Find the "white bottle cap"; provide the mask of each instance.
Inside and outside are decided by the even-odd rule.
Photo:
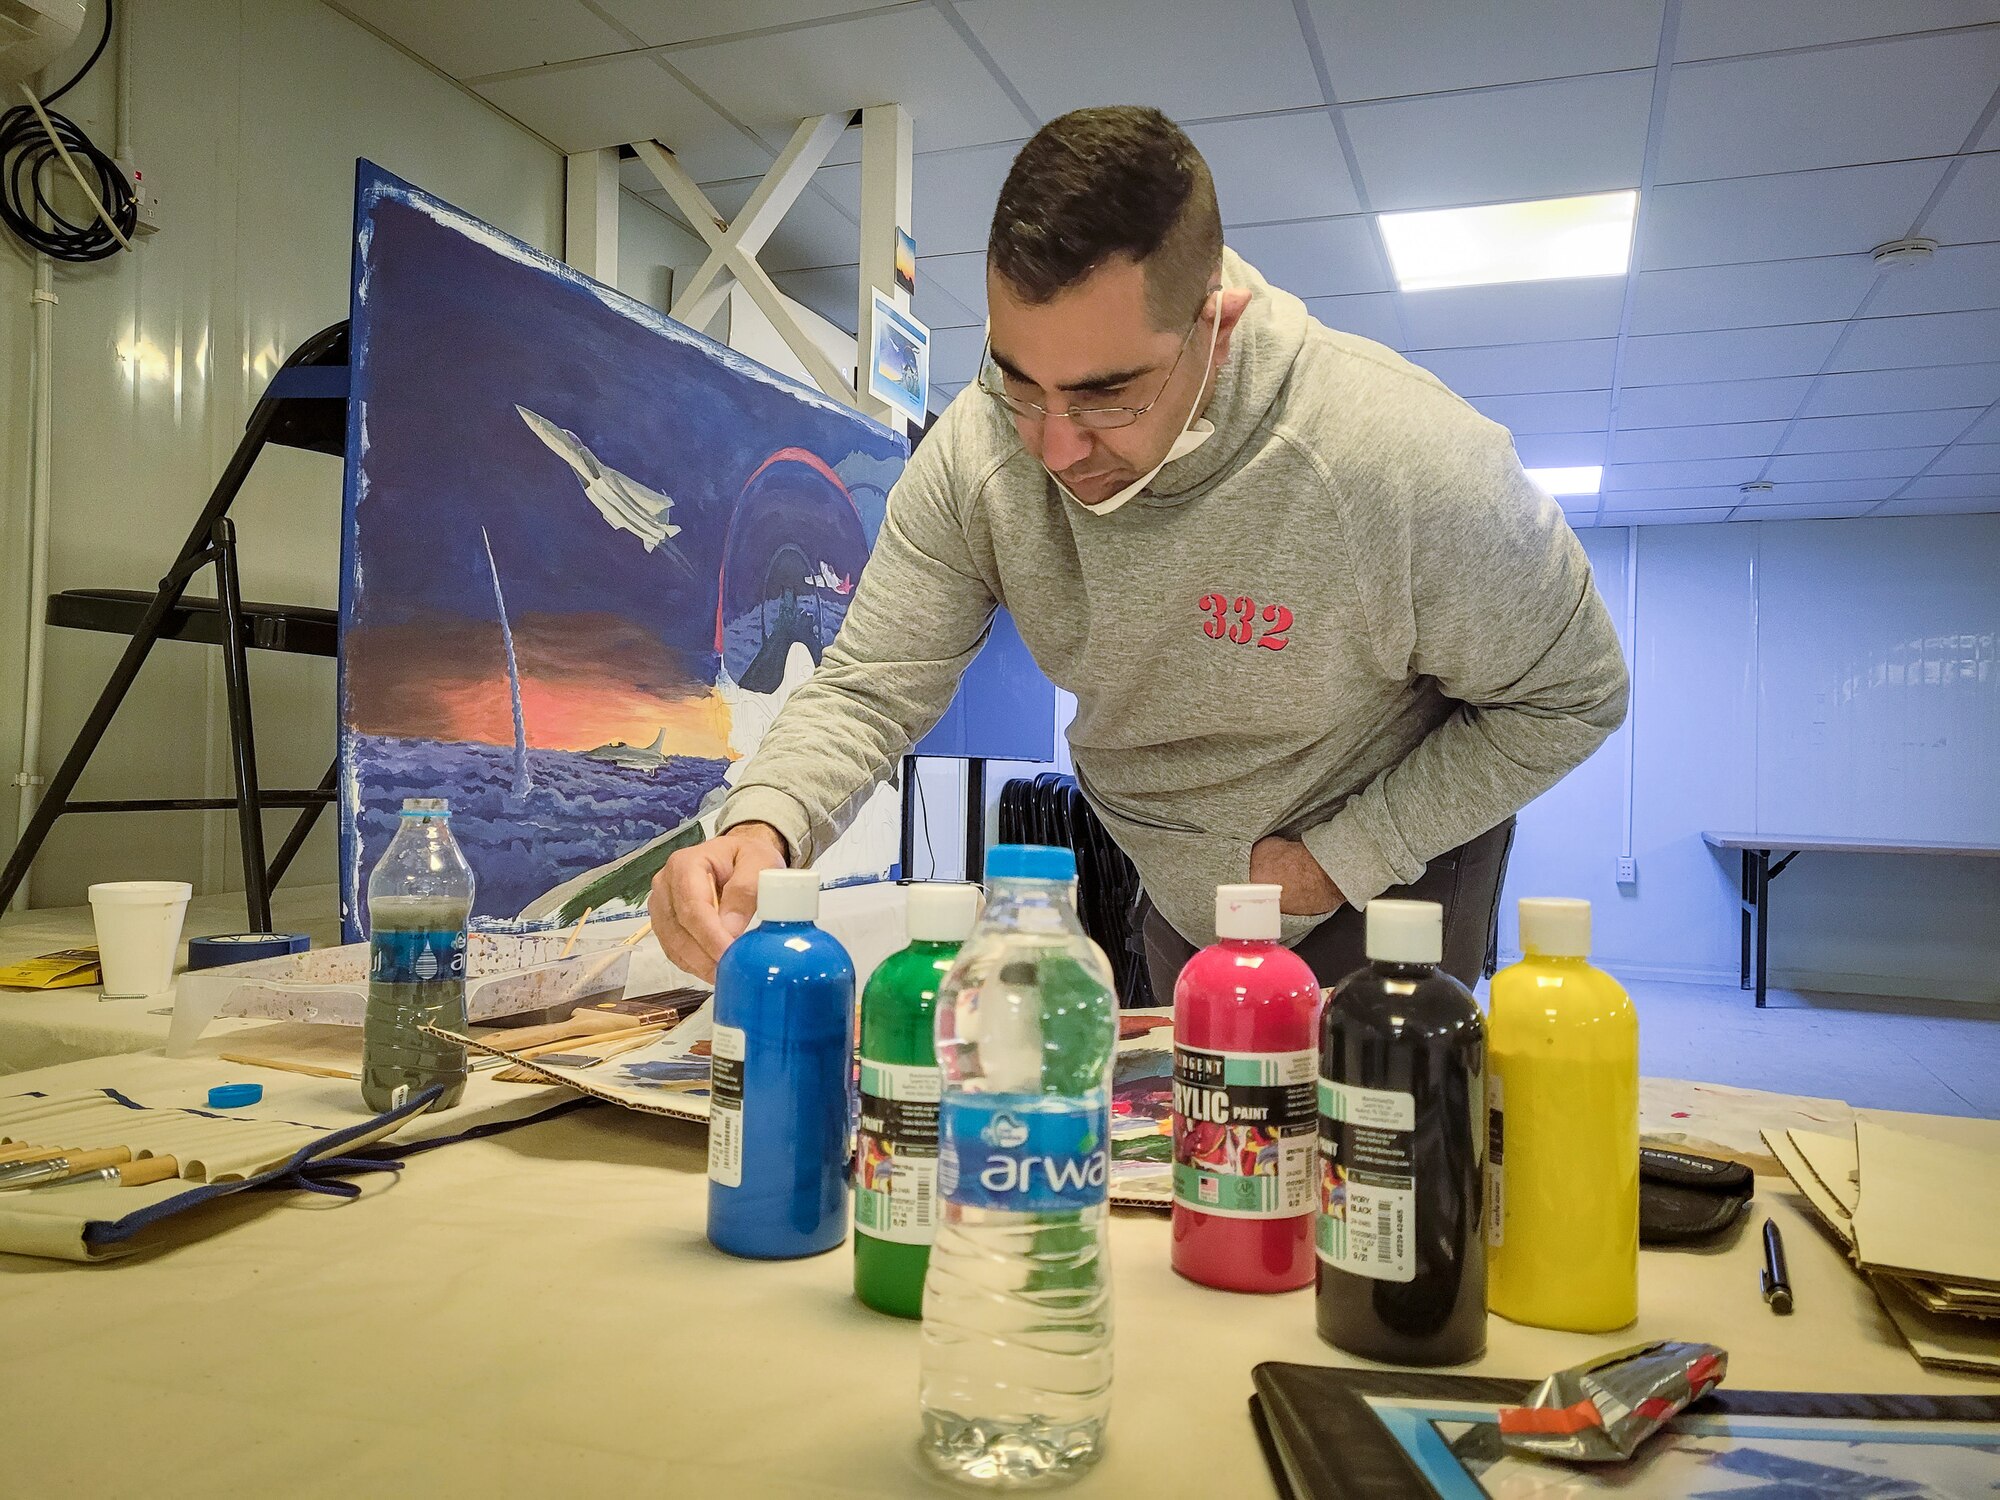
[[[1227,884],[1216,887],[1216,932],[1219,939],[1262,941],[1278,941],[1281,931],[1280,902],[1283,887],[1275,884]]]
[[[973,884],[957,882],[924,882],[907,886],[907,935],[911,942],[964,942],[976,922],[980,906],[980,889]]]
[[[1591,939],[1591,906],[1588,900],[1571,898],[1522,898],[1518,903],[1520,935],[1525,952],[1551,957],[1589,958]]]
[[[1434,902],[1377,899],[1366,904],[1365,950],[1368,959],[1393,963],[1438,964],[1442,956],[1442,906]]]
[[[771,868],[759,873],[757,914],[760,920],[778,922],[813,922],[817,919],[821,884],[817,871]]]

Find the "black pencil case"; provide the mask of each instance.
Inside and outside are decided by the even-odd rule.
[[[1753,1173],[1744,1164],[1658,1148],[1640,1149],[1640,1240],[1649,1245],[1696,1243],[1715,1238],[1730,1230],[1746,1213],[1754,1192]]]

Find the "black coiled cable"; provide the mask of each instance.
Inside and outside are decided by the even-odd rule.
[[[93,212],[80,223],[65,216],[54,202],[53,173],[66,177],[69,171],[34,110],[25,103],[0,111],[0,223],[31,248],[59,261],[81,263],[104,259],[122,248],[119,240]],[[107,214],[128,239],[136,232],[138,202],[121,169],[77,125],[50,107],[86,75],[103,54],[113,30],[113,0],[106,0],[103,33],[82,68],[42,103],[57,136],[87,178],[94,177],[93,187]]]

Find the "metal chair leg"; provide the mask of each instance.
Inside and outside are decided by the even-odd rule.
[[[233,523],[221,516],[214,524],[212,547],[222,621],[224,674],[231,733],[231,746],[248,919],[252,930],[262,932],[271,930],[270,901],[262,829],[249,683],[248,662],[241,608],[242,603]]]

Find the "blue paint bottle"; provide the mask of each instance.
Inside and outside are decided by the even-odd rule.
[[[765,870],[759,876],[758,923],[727,948],[718,965],[714,1001],[713,1069],[709,1134],[707,1237],[721,1251],[748,1258],[785,1259],[822,1253],[843,1244],[847,1236],[850,1087],[855,1020],[855,980],[852,962],[840,943],[817,926],[820,878],[811,870]]]

